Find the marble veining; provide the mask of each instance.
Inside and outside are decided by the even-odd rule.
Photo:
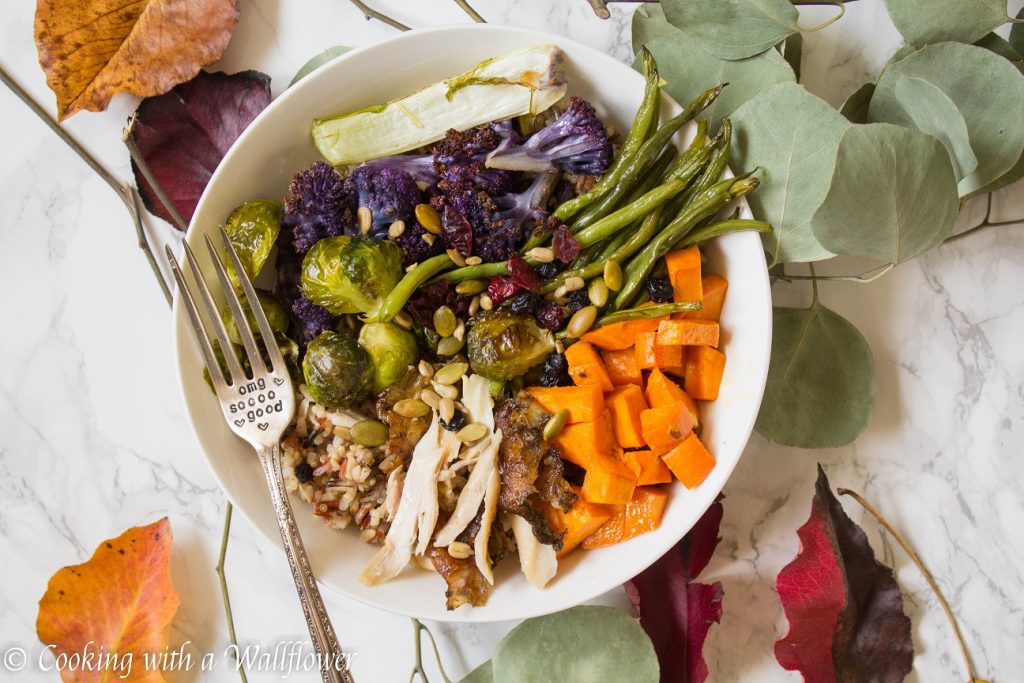
[[[138,249],[128,217],[118,198],[4,89],[0,171],[0,268],[3,323],[0,351],[0,645],[40,650],[34,636],[37,601],[56,568],[85,560],[99,542],[134,524],[169,516],[174,526],[173,579],[183,599],[170,635],[196,653],[222,652],[227,642],[215,572],[224,501],[192,437],[174,378],[167,308]],[[797,681],[774,662],[771,644],[788,630],[774,587],[774,576],[797,553],[796,529],[808,515],[816,462],[822,462],[834,485],[858,489],[908,535],[937,578],[960,619],[980,675],[992,681],[1014,681],[1024,669],[1024,553],[1019,542],[1024,500],[1024,387],[1020,334],[1024,326],[1024,234],[1019,227],[1000,227],[951,243],[907,263],[872,285],[822,284],[821,301],[854,321],[872,346],[877,367],[877,413],[867,432],[850,447],[813,453],[774,446],[755,435],[726,490],[723,541],[703,578],[722,582],[726,591],[722,624],[712,629],[705,650],[713,681]],[[393,35],[393,29],[364,19],[343,0],[241,0],[241,21],[219,69],[258,68],[270,74],[277,95],[304,61],[329,45],[363,45]],[[239,518],[234,524],[227,568],[242,647],[305,639],[305,628],[283,558]],[[879,0],[860,0],[839,23],[805,38],[804,80],[810,89],[838,107],[863,81],[873,79],[901,41]],[[854,505],[845,507],[861,523],[882,560],[895,568],[915,630],[915,681],[964,680],[961,662],[943,615],[919,574],[900,548]],[[324,595],[343,646],[351,653],[359,681],[405,680],[412,660],[410,623],[329,593]],[[565,34],[629,62],[631,6],[615,4],[611,21],[596,20],[584,0],[475,0],[476,7],[487,19]],[[32,43],[32,3],[1,0],[3,63],[40,100],[52,106]],[[78,114],[65,124],[115,175],[129,177],[128,157],[118,137],[133,100],[119,95],[105,114]],[[458,677],[488,657],[510,625],[439,625],[434,626],[449,672]],[[465,21],[465,15],[448,1],[377,2],[413,27]],[[994,219],[1024,215],[1019,185],[997,195]],[[175,680],[236,680],[226,659],[212,674],[180,674]],[[777,286],[779,303],[805,303],[806,287]],[[178,239],[169,227],[151,218],[148,228],[158,243]],[[801,12],[804,25],[818,23],[835,9],[819,6]],[[836,262],[822,267],[829,272],[856,272],[857,263]],[[975,203],[965,209],[965,227],[985,211]],[[279,673],[255,671],[251,680],[280,680]],[[26,679],[54,680],[33,667]],[[617,591],[600,601],[624,604]]]

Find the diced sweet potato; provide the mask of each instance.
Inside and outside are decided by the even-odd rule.
[[[626,451],[622,456],[622,460],[637,476],[637,486],[670,483],[673,479],[670,471],[661,458],[649,450]]]
[[[661,345],[656,338],[654,349],[654,353],[656,366],[664,372],[678,376],[683,376],[685,369],[685,363],[687,352],[687,347],[676,345]]]
[[[591,344],[605,350],[624,350],[634,345],[636,336],[644,332],[656,330],[659,322],[666,318],[638,319],[630,320],[601,327],[587,332],[581,337],[581,341]]]
[[[620,387],[606,396],[606,402],[611,415],[614,434],[619,446],[626,448],[638,448],[645,445],[641,427],[640,413],[648,408],[640,386],[631,384]]]
[[[631,384],[642,385],[642,374],[636,362],[634,346],[623,350],[614,351],[606,350],[601,352],[605,368],[614,386],[621,386]]]
[[[610,414],[606,409],[594,420],[586,422],[580,422],[566,425],[554,440],[554,444],[562,454],[563,458],[585,469],[589,469],[592,458],[597,455],[609,457],[613,456],[617,447],[612,426]]]
[[[698,400],[713,400],[717,399],[723,375],[726,358],[724,354],[713,348],[705,346],[691,347],[687,357],[685,373],[684,388],[691,397]]]
[[[724,304],[728,287],[728,281],[723,277],[716,274],[710,274],[702,277],[703,308],[698,311],[690,311],[674,314],[672,318],[694,319],[719,321]]]
[[[585,384],[580,386],[550,387],[530,387],[526,390],[541,406],[551,413],[555,413],[563,409],[568,409],[568,424],[591,421],[599,417],[604,410],[604,400],[601,387],[597,384]]]
[[[650,373],[645,390],[645,397],[648,403],[649,407],[653,408],[673,403],[682,402],[689,409],[695,428],[700,425],[700,416],[697,404],[678,384],[659,370],[655,369]]]
[[[581,386],[588,384],[597,384],[605,392],[612,391],[614,387],[609,376],[597,351],[592,345],[586,342],[580,341],[566,348],[565,355],[569,367],[568,372],[576,385]]]
[[[661,458],[675,476],[688,488],[692,489],[701,483],[713,469],[716,461],[695,433],[691,433],[687,438]]]
[[[634,348],[635,360],[638,370],[650,369],[656,367],[655,349],[656,335],[656,327],[655,330],[648,331],[637,335]]]
[[[593,503],[608,504],[623,504],[631,501],[636,483],[636,476],[626,464],[614,456],[608,456],[601,454],[594,454],[589,461],[589,466],[586,470],[582,491],[583,498]]]
[[[717,347],[719,342],[719,324],[713,321],[703,320],[687,320],[666,320],[661,322],[657,331],[656,344],[661,345],[673,345],[692,346],[701,345]]]
[[[565,531],[562,549],[556,553],[558,558],[564,557],[573,550],[612,517],[613,510],[610,506],[589,502],[583,498],[580,491],[574,488],[574,490],[580,497],[568,512],[563,513],[561,524],[555,531]]]
[[[663,455],[672,449],[691,433],[694,423],[689,409],[682,401],[646,410],[641,413],[641,423],[643,436],[649,448],[657,455]]]
[[[608,546],[637,536],[660,526],[668,498],[667,492],[659,487],[645,486],[636,488],[629,503],[615,506],[611,518],[607,521],[590,536],[583,541],[583,547],[587,549]]]
[[[701,256],[698,246],[671,252],[665,256],[669,279],[673,287],[673,297],[676,302],[703,301],[703,294],[701,272]]]

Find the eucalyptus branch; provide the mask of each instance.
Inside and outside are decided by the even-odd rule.
[[[878,521],[900,545],[921,572],[944,612],[951,626],[965,662],[966,667],[969,677],[968,683],[983,683],[977,676],[969,653],[956,619],[948,603],[941,592],[934,578],[907,540],[892,526],[880,512],[857,492],[839,486],[836,491],[841,495],[847,495],[851,497]]]
[[[396,20],[378,11],[373,9],[360,0],[351,0],[349,1],[359,9],[367,20],[375,19],[384,23],[398,30],[403,31],[411,30],[411,27]]]
[[[896,264],[891,263],[876,267],[855,275],[827,275],[817,276],[813,271],[813,264],[811,264],[812,275],[792,275],[786,274],[783,270],[783,274],[775,277],[775,279],[787,282],[809,280],[813,282],[824,281],[839,281],[861,283],[869,283],[878,279],[893,269]]]
[[[609,19],[611,15],[610,10],[608,9],[606,0],[587,0],[596,15],[597,16],[602,19]]]
[[[132,113],[122,133],[122,140],[126,146],[133,161],[153,190],[159,200],[171,216],[179,230],[183,232],[187,231],[188,223],[181,214],[157,179],[134,139],[133,134],[135,125],[137,121],[137,112]]]
[[[428,678],[423,664],[422,655],[422,632],[426,632],[430,640],[434,653],[438,668],[444,683],[453,683],[447,675],[443,666],[438,648],[433,635],[429,628],[425,626],[417,618],[412,618],[411,621],[414,629],[415,663],[409,678],[409,683],[412,683],[418,675],[421,681],[428,683]]]
[[[0,80],[41,120],[93,170],[117,195],[128,211],[134,225],[139,247],[144,253],[168,303],[171,303],[171,292],[162,274],[146,237],[137,200],[137,191],[132,186],[122,183],[106,169],[76,140],[47,113],[45,109],[0,66]]]
[[[454,0],[455,3],[468,15],[477,23],[487,23],[485,19],[469,4],[467,0]]]
[[[225,571],[225,563],[229,539],[233,508],[232,502],[228,501],[226,507],[223,525],[221,542],[218,561],[215,570],[219,578],[223,604],[225,611],[230,643],[234,646],[233,653],[242,683],[248,683],[244,667],[238,659],[238,643],[235,630],[232,610]]]
[[[845,14],[846,9],[844,0],[831,0],[831,2],[817,3],[815,4],[827,4],[839,6],[839,12],[820,24],[811,28],[803,29],[804,28],[798,29],[802,32],[813,33],[823,29],[842,18]]]
[[[943,242],[943,244],[959,240],[985,228],[1013,225],[1024,224],[1024,218],[1004,221],[991,221],[992,201],[992,192],[986,194],[986,211],[983,220],[979,223],[972,227],[946,238]]]

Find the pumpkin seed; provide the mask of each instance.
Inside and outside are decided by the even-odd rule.
[[[435,209],[430,204],[420,203],[415,208],[415,215],[417,220],[427,231],[436,235],[441,233],[442,227],[441,217]]]
[[[431,412],[431,408],[423,401],[417,398],[406,398],[396,402],[393,407],[394,412],[404,417],[414,418],[424,416]]]
[[[444,366],[437,371],[434,376],[434,381],[443,385],[451,385],[460,380],[469,368],[468,364],[463,362],[453,362]]]
[[[478,294],[486,289],[487,283],[483,280],[473,279],[471,280],[465,280],[457,284],[455,290],[457,294],[464,295],[473,295]]]
[[[550,441],[556,437],[561,433],[567,422],[568,416],[568,409],[561,409],[550,417],[543,429],[542,436],[545,441]]]
[[[588,287],[588,297],[593,304],[598,307],[602,307],[607,303],[609,295],[609,289],[602,277],[598,277],[591,281]]]
[[[466,261],[458,250],[454,249],[447,249],[446,252],[449,257],[452,261],[457,267],[462,267],[466,265]]]
[[[552,249],[545,247],[536,247],[529,250],[526,255],[531,258],[540,263],[549,263],[553,262],[555,257]]]
[[[455,329],[457,322],[455,314],[450,307],[443,305],[434,311],[433,318],[434,330],[442,337],[448,337],[452,335]]]
[[[613,259],[609,259],[604,263],[603,278],[605,283],[609,290],[617,292],[621,289],[623,281],[623,275],[621,267],[618,262]]]
[[[382,445],[386,442],[389,436],[389,430],[387,426],[378,420],[368,419],[356,423],[352,426],[350,431],[352,439],[358,444],[369,447],[374,447]]]
[[[467,425],[458,431],[456,435],[459,440],[465,443],[469,443],[478,441],[486,436],[489,430],[487,426],[478,422],[474,422]]]
[[[464,542],[458,541],[454,541],[446,548],[450,556],[455,559],[466,559],[474,555],[473,548]]]
[[[447,336],[440,340],[437,347],[437,354],[441,356],[451,356],[456,354],[463,348],[464,342],[461,340],[453,336]]]
[[[597,313],[597,307],[592,305],[582,308],[573,315],[566,328],[566,336],[573,339],[581,337],[585,333],[592,327],[596,319]]]

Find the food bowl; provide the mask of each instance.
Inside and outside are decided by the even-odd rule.
[[[719,237],[706,246],[707,270],[725,276],[730,284],[722,319],[722,348],[728,357],[719,400],[703,406],[703,438],[718,462],[708,479],[692,491],[673,483],[661,527],[624,543],[596,550],[575,552],[560,562],[558,574],[544,590],[533,587],[520,574],[517,558],[507,558],[497,566],[495,587],[487,606],[448,611],[445,606],[445,584],[439,575],[410,566],[397,578],[372,588],[359,583],[358,574],[377,549],[362,542],[354,529],[339,531],[325,527],[308,504],[293,495],[293,506],[314,571],[322,584],[356,600],[395,613],[438,621],[479,622],[514,620],[555,612],[584,602],[617,587],[651,564],[678,542],[716,498],[742,454],[758,412],[768,370],[772,316],[769,283],[760,240],[756,233],[744,232]],[[199,253],[203,233],[215,229],[237,205],[254,198],[282,198],[293,174],[319,157],[310,136],[312,118],[355,110],[407,94],[431,83],[462,72],[486,58],[535,44],[555,44],[563,48],[570,93],[588,98],[617,130],[626,131],[641,98],[645,80],[628,66],[597,50],[558,36],[524,29],[491,25],[462,25],[411,31],[384,42],[350,51],[311,73],[278,97],[240,136],[213,175],[197,207],[186,238]],[[237,510],[276,547],[280,547],[279,534],[259,462],[250,447],[230,432],[213,394],[203,380],[203,365],[180,299],[175,297],[172,325],[181,386],[191,423],[213,472]],[[663,115],[675,114],[680,108],[665,97]],[[693,124],[679,134],[693,136]]]

